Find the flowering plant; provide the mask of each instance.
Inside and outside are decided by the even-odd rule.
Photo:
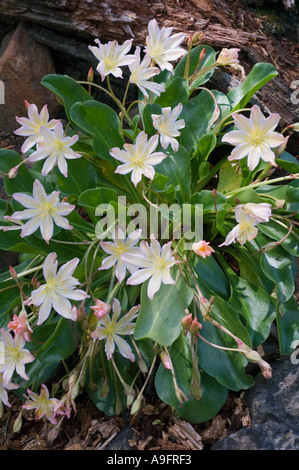
[[[254,378],[247,369],[248,362],[257,363],[266,379],[271,377],[271,367],[260,354],[260,347],[269,337],[271,328],[276,328],[281,355],[288,355],[299,336],[299,314],[294,292],[299,232],[298,161],[285,150],[292,124],[278,132],[279,116],[275,113],[265,116],[257,105],[246,107],[253,95],[277,73],[271,64],[259,63],[246,75],[238,60],[238,49],[224,49],[219,54],[210,46],[196,45],[196,37],[186,38],[184,33],[172,34],[172,28],[160,28],[153,19],[149,24],[145,48],[133,47],[131,39],[120,45],[114,40],[103,45],[98,39],[89,49],[98,61],[96,80],[91,70],[86,81],[78,82],[68,76],[48,75],[42,81],[64,106],[66,121],[50,119],[46,104],[40,112],[35,105],[25,102],[29,117],[16,118],[21,127],[15,133],[25,137],[21,155],[9,149],[0,149],[0,167],[10,201],[0,200],[1,219],[0,248],[19,253],[19,265],[0,275],[0,403],[10,407],[7,391],[12,391],[25,400],[23,409],[36,411],[36,418],[46,417],[54,427],[50,435],[54,438],[63,419],[76,411],[76,397],[85,390],[98,407],[110,416],[130,408],[132,414],[139,412],[149,378],[154,375],[156,392],[181,417],[195,424],[210,420],[225,403],[229,391],[246,390],[254,384]],[[241,75],[240,84],[226,95],[208,86],[216,67],[229,67]],[[122,98],[115,95],[110,75],[127,82]],[[109,106],[94,98],[94,91],[107,94],[115,105]],[[127,104],[128,88],[136,91],[136,100]],[[50,393],[45,383],[52,384]]]

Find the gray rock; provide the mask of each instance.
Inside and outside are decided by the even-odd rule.
[[[260,374],[257,376],[256,383],[251,389],[244,393],[244,397],[249,406],[252,422],[250,426],[242,429],[230,435],[222,441],[218,441],[212,448],[214,450],[299,450],[299,366],[292,363],[290,357],[286,357],[272,364],[272,378],[267,380]]]

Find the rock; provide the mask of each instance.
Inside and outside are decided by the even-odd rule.
[[[29,26],[21,22],[15,30],[9,41],[3,40],[7,45],[0,59],[0,80],[4,83],[5,95],[5,104],[1,104],[0,123],[0,129],[4,129],[8,133],[13,131],[20,126],[15,120],[15,116],[27,116],[24,100],[36,104],[39,110],[44,104],[48,104],[50,114],[56,113],[59,108],[58,102],[52,93],[39,83],[46,74],[55,73],[55,66],[48,48],[36,42],[31,38]]]
[[[271,364],[273,373],[271,379],[267,380],[260,374],[257,377],[256,384],[249,390],[245,393],[244,397],[249,406],[251,417],[251,425],[236,432],[230,435],[222,441],[218,441],[212,448],[212,450],[299,450],[299,424],[298,420],[299,410],[299,370],[298,365],[292,364],[290,357],[286,357]]]

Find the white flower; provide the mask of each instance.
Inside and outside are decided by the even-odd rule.
[[[135,84],[142,92],[147,99],[149,95],[146,90],[154,93],[159,96],[161,92],[164,92],[165,90],[164,86],[149,80],[154,76],[160,73],[160,69],[157,67],[150,67],[151,58],[146,54],[141,62],[140,55],[140,47],[137,46],[135,52],[136,59],[129,67],[131,74],[129,79],[130,83]]]
[[[26,208],[26,210],[15,212],[11,217],[16,220],[29,219],[27,223],[19,228],[22,228],[21,237],[29,236],[39,228],[40,228],[43,239],[48,243],[53,234],[53,221],[60,227],[67,229],[71,229],[73,228],[64,216],[68,215],[76,206],[63,202],[59,202],[59,191],[54,191],[47,196],[42,184],[36,179],[33,185],[33,197],[22,193],[15,193],[12,197]]]
[[[114,299],[112,307],[113,314],[111,319],[108,314],[99,320],[98,325],[99,325],[91,335],[94,339],[106,339],[105,350],[108,360],[112,359],[115,349],[116,344],[121,355],[134,363],[135,357],[128,343],[123,339],[120,336],[133,334],[135,325],[133,321],[137,316],[140,306],[135,306],[125,315],[119,319],[121,312],[121,307],[120,302],[116,299]]]
[[[161,152],[154,152],[159,142],[159,136],[157,135],[152,136],[148,141],[147,136],[144,131],[143,131],[138,134],[135,144],[124,144],[124,150],[118,148],[114,148],[109,152],[113,157],[124,163],[116,168],[115,173],[126,174],[132,171],[131,179],[135,187],[140,182],[143,174],[150,179],[154,179],[155,172],[153,165],[159,164],[159,163],[168,156]]]
[[[27,410],[36,410],[35,418],[36,420],[40,419],[45,416],[53,425],[57,424],[57,421],[55,417],[55,413],[56,409],[59,405],[59,400],[55,398],[49,398],[49,391],[45,384],[41,384],[41,389],[40,396],[28,389],[27,390],[28,395],[26,403],[21,406]]]
[[[185,127],[185,122],[183,119],[177,120],[183,109],[183,106],[180,102],[172,111],[170,107],[162,108],[162,115],[158,115],[152,114],[153,123],[153,127],[157,130],[160,136],[160,141],[163,148],[166,149],[170,144],[174,152],[178,151],[179,145],[178,141],[174,137],[180,136],[180,129]]]
[[[280,117],[277,113],[273,113],[266,119],[258,106],[254,105],[251,110],[250,119],[233,112],[234,121],[239,130],[234,130],[224,135],[222,141],[236,146],[227,160],[240,160],[248,155],[248,166],[250,171],[254,170],[259,163],[260,159],[270,163],[276,167],[274,152],[270,149],[280,146],[286,140],[281,134],[272,131],[277,127]]]
[[[106,242],[102,241],[101,246],[104,251],[110,255],[104,259],[100,268],[98,269],[109,269],[115,265],[116,265],[115,272],[116,277],[120,284],[125,277],[127,268],[132,275],[137,269],[137,268],[129,263],[122,261],[121,256],[126,253],[127,254],[133,254],[139,252],[139,249],[134,247],[139,240],[140,239],[141,231],[140,229],[133,232],[125,239],[124,233],[120,228],[116,228],[113,233],[113,242]]]
[[[23,127],[17,129],[14,133],[21,136],[29,136],[24,142],[21,149],[21,152],[25,153],[37,143],[43,140],[43,137],[40,131],[41,126],[47,127],[49,129],[53,129],[59,121],[54,119],[49,121],[49,115],[47,105],[44,106],[39,115],[36,105],[28,103],[28,118],[24,117],[16,117],[17,122]]]
[[[34,162],[47,158],[42,169],[42,174],[47,175],[54,167],[57,163],[60,172],[67,178],[67,159],[73,159],[80,158],[81,155],[73,151],[70,147],[76,143],[79,137],[77,134],[71,137],[67,136],[64,136],[64,131],[61,122],[58,122],[52,131],[45,127],[40,127],[40,132],[43,137],[43,140],[37,144],[37,150],[29,156],[29,161]]]
[[[271,216],[272,207],[271,204],[265,203],[260,203],[256,204],[252,203],[247,203],[242,205],[242,209],[254,219],[259,223],[266,222],[268,222]]]
[[[0,418],[2,414],[2,402],[5,406],[10,407],[11,407],[10,402],[9,404],[7,390],[13,390],[19,388],[19,385],[17,384],[13,384],[13,383],[9,381],[4,387],[3,382],[3,375],[4,374],[0,373]]]
[[[46,283],[42,285],[31,293],[31,297],[28,299],[27,304],[30,305],[40,306],[37,325],[39,325],[47,319],[53,307],[56,312],[62,316],[69,319],[75,319],[72,314],[72,305],[68,299],[78,301],[89,297],[84,291],[75,288],[80,282],[75,278],[71,276],[78,265],[79,259],[75,258],[61,266],[58,272],[57,271],[58,265],[56,253],[52,252],[46,257],[43,268],[43,272]]]
[[[128,65],[135,61],[136,58],[135,55],[126,55],[130,50],[132,46],[132,39],[125,41],[123,45],[119,45],[117,41],[110,41],[106,44],[101,44],[100,39],[95,39],[95,43],[99,46],[89,46],[89,48],[95,56],[99,61],[97,68],[97,70],[100,74],[103,81],[107,75],[111,74],[117,77],[122,78],[122,71],[120,67]]]
[[[239,65],[238,54],[240,51],[240,49],[234,48],[231,49],[223,48],[220,53],[217,59],[217,65],[224,66],[229,66],[235,69],[237,69]]]
[[[6,389],[10,382],[15,370],[23,379],[29,379],[25,371],[25,364],[32,362],[34,360],[34,356],[25,348],[24,350],[25,340],[22,335],[17,335],[13,338],[11,334],[3,328],[0,330],[1,334],[1,340],[4,345],[4,364],[0,363],[0,373],[3,373],[2,384]]]
[[[243,211],[242,205],[238,205],[235,210],[235,217],[238,224],[230,231],[226,237],[225,242],[218,246],[225,246],[229,245],[237,240],[242,246],[249,240],[253,240],[256,236],[258,234],[258,230],[256,226],[259,223],[257,219],[252,217],[244,209]]]
[[[175,282],[171,276],[170,269],[173,265],[179,262],[172,256],[171,241],[161,247],[160,243],[159,243],[152,234],[150,247],[146,241],[142,241],[140,245],[140,250],[138,254],[131,255],[127,254],[122,256],[123,261],[129,262],[139,268],[141,268],[132,275],[127,281],[127,285],[135,285],[143,283],[150,278],[148,285],[147,293],[149,298],[152,299],[155,293],[160,289],[161,283],[168,284],[175,284]]]
[[[186,52],[183,48],[179,47],[185,37],[185,33],[179,33],[171,35],[173,29],[164,27],[160,30],[156,20],[154,19],[148,23],[148,30],[149,34],[146,39],[146,44],[145,51],[158,65],[162,70],[166,69],[173,72],[173,66],[169,63],[176,60],[185,54]]]

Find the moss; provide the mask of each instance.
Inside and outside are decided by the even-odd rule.
[[[248,5],[247,9],[254,12],[262,22],[266,33],[267,33],[281,37],[286,35],[290,37],[294,37],[295,42],[297,39],[297,30],[299,22],[299,8],[297,5],[295,10],[291,11],[287,11],[283,6],[281,1],[279,2],[272,0],[245,0],[245,4]]]

